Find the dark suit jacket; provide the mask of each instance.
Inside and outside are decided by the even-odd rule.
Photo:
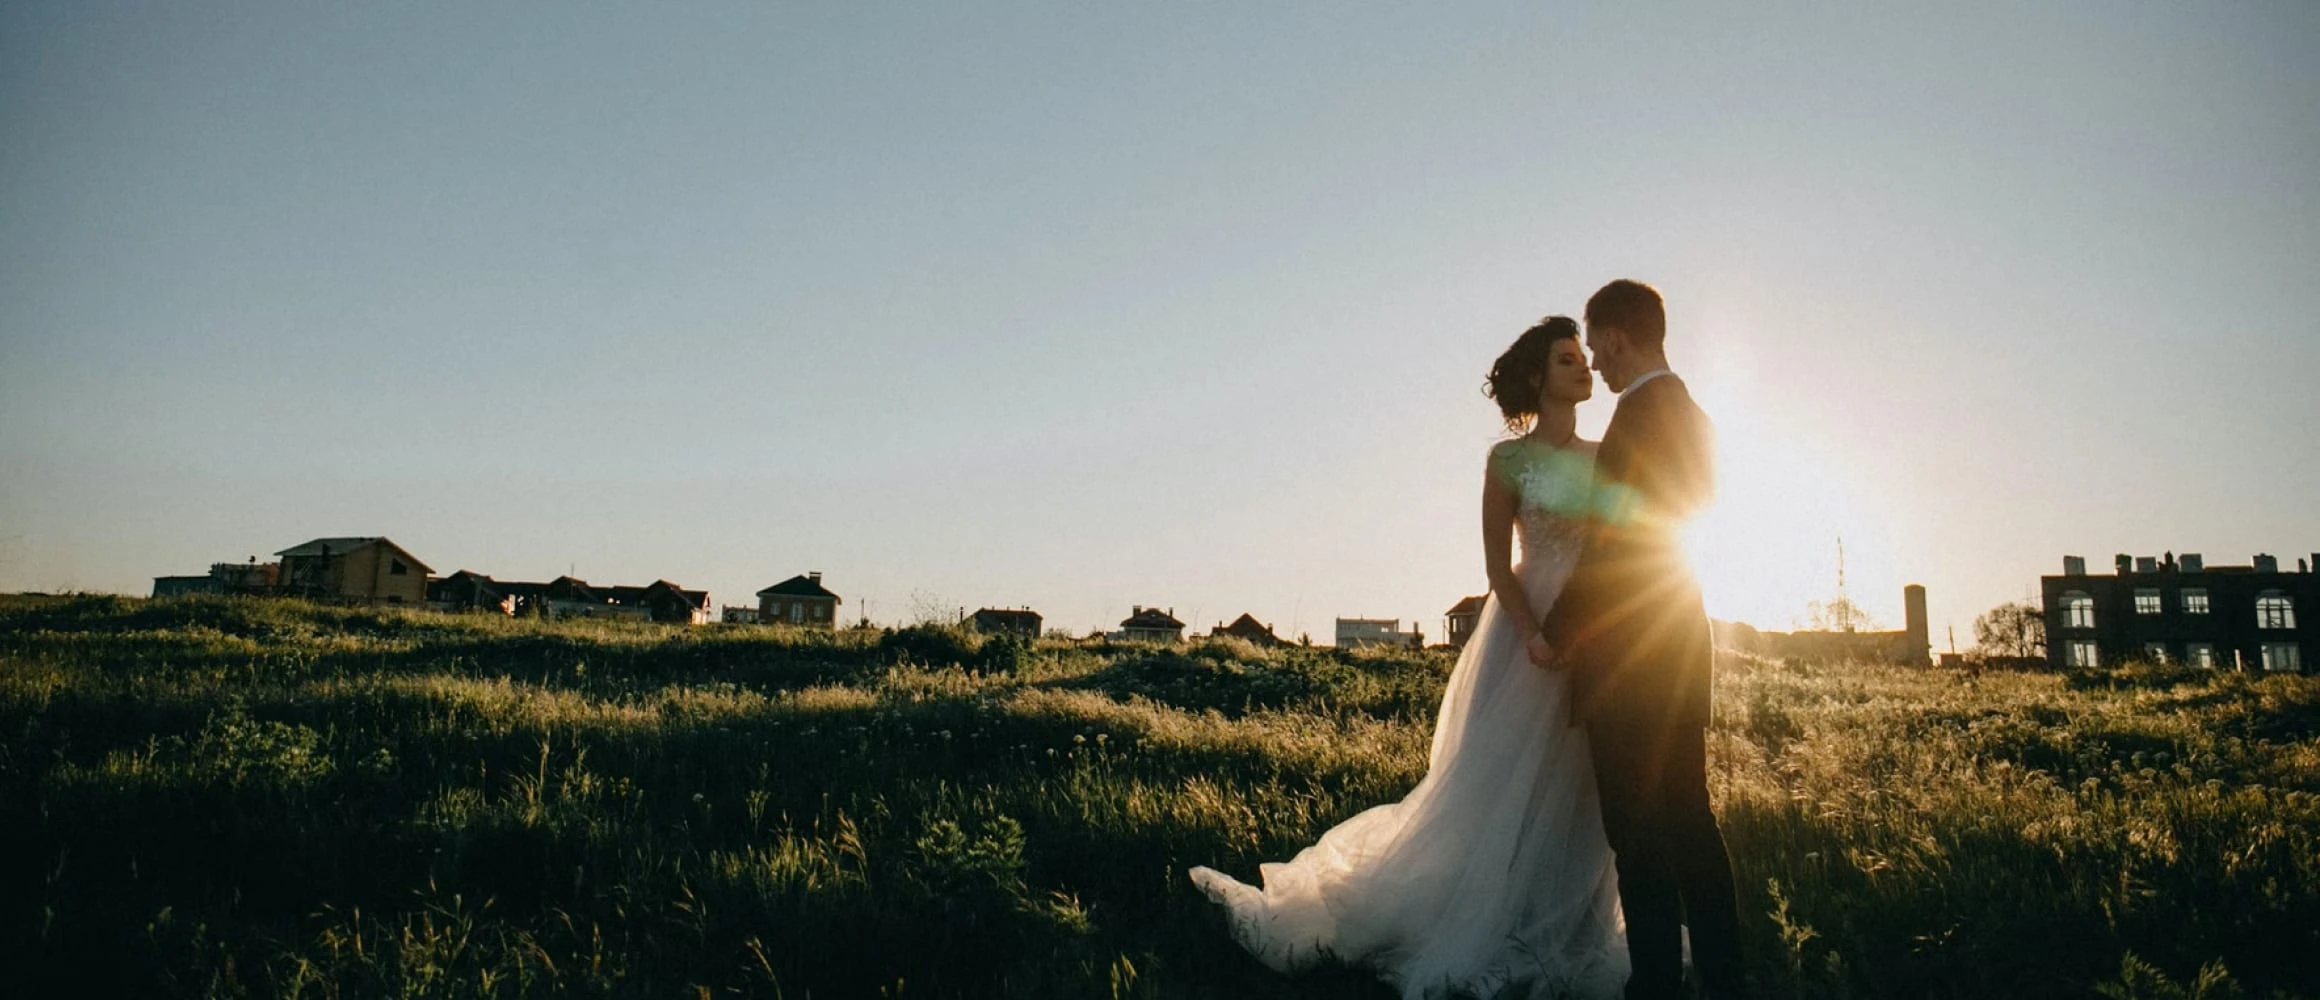
[[[1571,677],[1575,720],[1599,727],[1707,725],[1710,706],[1712,642],[1701,596],[1678,537],[1682,525],[1713,496],[1712,427],[1679,378],[1666,374],[1624,393],[1598,449],[1596,503],[1591,530],[1573,574],[1543,622],[1544,638],[1564,655]]]

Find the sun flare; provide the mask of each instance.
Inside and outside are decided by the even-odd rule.
[[[1845,538],[1853,599],[1883,621],[1899,614],[1898,584],[1884,586],[1893,576],[1885,525],[1871,513],[1879,509],[1844,471],[1842,459],[1786,425],[1752,399],[1744,382],[1700,387],[1700,403],[1716,424],[1717,500],[1683,532],[1711,616],[1779,630],[1797,626],[1813,600],[1826,601],[1837,592],[1837,539]]]

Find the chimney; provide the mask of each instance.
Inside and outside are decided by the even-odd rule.
[[[2269,554],[2258,554],[2253,557],[2255,571],[2261,573],[2278,573],[2278,565],[2276,557]]]
[[[2135,571],[2139,574],[2156,574],[2159,570],[2159,562],[2155,557],[2141,556],[2135,558]]]
[[[1922,585],[1912,584],[1904,587],[1905,623],[1908,645],[1906,652],[1907,662],[1921,666],[1930,664],[1929,624],[1926,606],[1926,590]]]
[[[2064,576],[2086,576],[2086,563],[2083,556],[2065,555],[2063,558]]]
[[[2116,554],[2115,559],[2116,573],[2121,576],[2130,575],[2132,568],[2132,557],[2126,554]]]
[[[823,575],[821,571],[809,571],[807,576],[810,581],[817,583],[821,581]]]
[[[2197,553],[2184,553],[2179,558],[2179,563],[2182,573],[2200,573],[2204,571],[2202,554]]]

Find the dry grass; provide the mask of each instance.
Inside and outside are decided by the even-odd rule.
[[[250,601],[0,598],[0,963],[45,995],[315,996],[1385,996],[1355,971],[1280,978],[1239,957],[1182,873],[1197,862],[1245,873],[1418,780],[1446,661],[1439,654],[1353,655],[1222,642],[1169,651],[1134,645],[1000,642],[947,630],[845,631],[530,622]],[[2210,996],[2306,991],[2320,974],[2320,679],[2127,671],[2103,676],[1986,675],[1734,660],[1723,671],[1710,757],[1740,880],[1755,980],[1768,996]]]

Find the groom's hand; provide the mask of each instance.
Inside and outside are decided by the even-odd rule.
[[[1556,652],[1541,633],[1533,633],[1526,642],[1526,652],[1532,664],[1537,667],[1546,668],[1553,666],[1556,658]]]

